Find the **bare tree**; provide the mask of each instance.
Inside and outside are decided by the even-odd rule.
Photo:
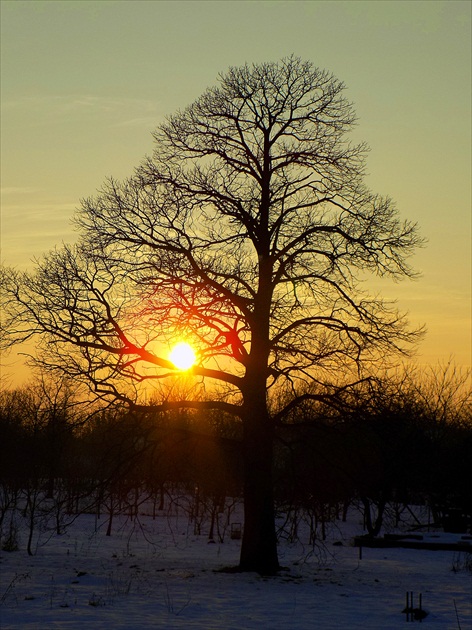
[[[198,350],[199,362],[191,371],[196,383],[219,383],[222,387],[207,390],[206,400],[192,393],[171,401],[166,395],[153,408],[202,407],[219,409],[242,418],[245,465],[245,523],[239,568],[271,573],[278,569],[272,488],[272,453],[274,429],[288,411],[311,395],[329,400],[334,390],[326,385],[344,374],[362,374],[371,361],[394,351],[402,351],[417,337],[394,307],[360,289],[360,280],[368,273],[400,279],[414,275],[406,260],[420,242],[415,225],[400,221],[393,201],[370,192],[363,183],[366,146],[351,144],[346,136],[356,122],[352,106],[343,96],[344,86],[330,74],[292,56],[279,62],[233,68],[189,107],[168,118],[155,132],[155,155],[145,160],[126,182],[107,181],[97,196],[84,201],[76,219],[83,236],[75,248],[65,247],[46,256],[32,276],[6,270],[6,344],[40,333],[42,362],[75,377],[86,377],[95,393],[145,406],[139,391],[153,381],[175,377],[176,370],[162,352],[170,339],[188,337]],[[287,407],[270,411],[269,394],[277,388],[291,391]],[[316,393],[307,393],[307,383],[316,383]]]

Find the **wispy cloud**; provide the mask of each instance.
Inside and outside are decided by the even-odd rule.
[[[40,192],[40,188],[30,187],[0,187],[0,196],[18,195],[22,195],[33,194]]]
[[[123,127],[151,127],[156,126],[157,122],[156,116],[144,116],[142,117],[138,117],[120,122],[112,126],[118,128]]]
[[[6,204],[2,207],[2,236],[1,241],[3,262],[8,265],[12,265],[19,268],[26,268],[31,267],[31,261],[63,242],[72,242],[76,240],[77,234],[71,221],[71,219],[78,204],[66,202],[55,202],[49,203],[41,202],[34,204],[26,204],[22,203]]]
[[[17,113],[31,110],[34,114],[31,119],[35,123],[65,118],[69,121],[75,119],[106,116],[109,126],[133,126],[154,124],[163,116],[158,103],[152,100],[127,97],[109,97],[88,94],[56,95],[49,95],[28,96],[3,102],[2,107],[5,113],[13,111]]]

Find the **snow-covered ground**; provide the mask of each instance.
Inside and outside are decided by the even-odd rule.
[[[24,542],[25,532],[20,532],[20,551],[0,553],[0,629],[79,629],[136,630],[142,628],[243,630],[352,629],[398,630],[408,621],[404,612],[406,591],[413,591],[415,607],[421,592],[424,609],[429,613],[422,622],[426,627],[456,630],[470,630],[472,626],[472,573],[464,567],[468,554],[450,551],[364,548],[360,559],[359,549],[352,546],[352,535],[363,533],[358,513],[352,511],[347,523],[329,527],[325,547],[314,551],[299,544],[280,543],[280,561],[286,569],[276,577],[265,578],[258,575],[220,572],[221,568],[237,564],[240,542],[226,535],[224,543],[209,543],[205,535],[195,536],[186,518],[140,516],[138,523],[125,518],[115,519],[112,536],[106,537],[106,517],[97,523],[93,515],[82,515],[60,536],[40,539],[34,556],[27,556]]]

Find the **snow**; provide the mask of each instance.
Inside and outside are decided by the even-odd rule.
[[[415,607],[421,592],[423,605],[428,614],[422,623],[431,628],[468,630],[472,628],[472,573],[465,566],[469,554],[450,551],[391,548],[363,548],[362,552],[351,544],[353,536],[363,533],[358,512],[351,511],[347,523],[336,522],[328,527],[326,543],[313,549],[306,545],[281,542],[279,552],[284,569],[277,577],[262,577],[256,574],[221,572],[222,568],[237,565],[240,541],[226,536],[224,542],[209,543],[206,535],[195,536],[189,521],[181,516],[140,516],[138,520],[115,516],[111,537],[106,536],[107,517],[97,521],[93,514],[81,514],[61,536],[42,533],[39,537],[35,555],[29,557],[25,550],[26,531],[20,531],[20,551],[0,553],[0,626],[2,630],[45,628],[71,630],[82,628],[132,630],[143,628],[241,630],[354,629],[397,630],[405,625],[406,591],[413,592]],[[435,534],[434,540],[461,539],[460,535]]]

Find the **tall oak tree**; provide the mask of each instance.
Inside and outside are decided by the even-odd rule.
[[[5,291],[4,345],[40,334],[40,362],[70,376],[87,380],[94,394],[152,410],[199,407],[215,408],[240,417],[243,429],[245,521],[239,568],[273,574],[279,568],[272,487],[273,444],[276,426],[292,408],[311,397],[333,400],[332,383],[346,375],[361,375],[378,356],[405,350],[418,334],[410,331],[395,306],[365,292],[360,284],[366,273],[398,279],[415,275],[406,260],[420,242],[415,225],[400,219],[393,201],[371,192],[364,183],[366,146],[350,142],[348,135],[356,121],[352,106],[344,97],[344,85],[327,72],[292,56],[277,62],[231,69],[190,106],[170,117],[154,132],[155,150],[125,182],[109,179],[95,197],[84,200],[76,218],[82,233],[77,245],[56,250],[41,259],[32,275],[4,269]],[[143,396],[150,383],[176,379],[176,369],[164,354],[170,340],[186,338],[198,350],[198,362],[189,372],[195,383],[208,384],[204,395],[183,389],[176,395],[161,387],[150,404]],[[277,407],[272,402],[270,392],[284,392]]]

